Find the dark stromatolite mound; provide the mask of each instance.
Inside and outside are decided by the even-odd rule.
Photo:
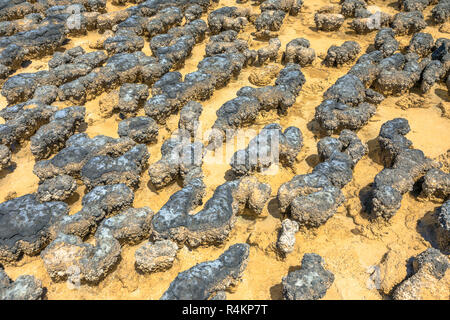
[[[85,281],[95,283],[104,278],[111,269],[120,260],[121,244],[126,243],[137,243],[148,237],[150,230],[150,224],[153,213],[148,207],[141,208],[130,208],[115,216],[104,220],[99,226],[95,234],[95,245],[83,242],[82,238],[77,236],[60,233],[57,237],[41,254],[45,266],[51,278],[57,280],[67,279],[75,285]]]
[[[116,139],[109,137],[100,135],[90,138],[84,133],[80,133],[72,136],[66,141],[66,147],[60,150],[55,156],[48,160],[43,160],[36,162],[33,171],[41,180],[47,179],[57,175],[64,174],[70,175],[74,177],[79,177],[81,170],[88,160],[96,156],[103,155],[118,157],[122,155],[136,145],[135,142],[129,138],[122,138]]]
[[[383,53],[384,57],[387,57],[395,53],[399,48],[399,43],[395,38],[395,33],[393,29],[389,28],[384,28],[379,31],[375,37],[374,44],[375,48]]]
[[[240,89],[237,93],[237,97],[223,104],[216,113],[217,119],[214,124],[210,142],[218,146],[226,139],[226,136],[243,126],[253,123],[258,115],[263,110],[271,110],[275,109],[281,114],[285,114],[288,108],[294,104],[297,96],[306,80],[298,64],[288,64],[280,72],[275,82],[275,86],[268,86],[257,88],[247,86]]]
[[[354,41],[346,41],[340,46],[336,46],[334,45],[329,48],[327,52],[327,55],[324,60],[324,65],[331,67],[339,67],[342,65],[355,60],[358,54],[360,53],[361,49],[360,45]]]
[[[364,85],[359,78],[351,74],[347,74],[339,78],[323,95],[325,99],[335,100],[341,103],[352,105],[357,105],[365,101],[365,89]]]
[[[391,26],[397,35],[403,35],[415,33],[420,31],[425,28],[427,24],[424,19],[424,17],[422,13],[418,11],[412,11],[410,12],[401,12],[396,14],[393,19]]]
[[[247,265],[249,254],[249,245],[241,243],[230,246],[217,260],[200,263],[185,271],[180,273],[170,285],[169,289],[162,295],[161,300],[205,300],[214,296],[218,291],[222,291],[238,283]]]
[[[12,107],[8,107],[2,110],[2,116],[7,121],[3,124],[0,124],[0,144],[9,145],[15,143],[24,141],[35,133],[40,127],[48,122],[53,114],[57,111],[56,107],[39,104],[33,104],[29,105],[17,105]]]
[[[198,70],[190,73],[185,76],[183,81],[181,80],[182,76],[179,72],[170,72],[164,75],[160,80],[156,82],[152,90],[153,97],[147,101],[144,108],[147,116],[151,117],[159,123],[165,123],[165,121],[172,113],[176,112],[189,101],[194,100],[198,100],[202,101],[208,99],[212,94],[215,89],[223,87],[235,76],[240,72],[245,63],[246,57],[240,53],[224,53],[204,58],[198,65]]]
[[[442,297],[444,299],[448,297],[448,290],[438,290],[441,285],[438,281],[444,278],[450,267],[450,263],[448,257],[435,248],[429,248],[413,258],[413,263],[412,263],[414,274],[405,280],[396,287],[393,293],[393,298],[396,300],[415,300],[430,299],[432,297],[436,299],[439,298],[439,291],[441,291]],[[437,296],[432,295],[437,294]],[[431,294],[431,297],[428,294]]]
[[[418,60],[418,55],[411,53],[404,55],[397,53],[380,61],[379,67],[380,71],[374,84],[375,89],[385,95],[396,95],[396,96],[404,94],[413,87],[420,79],[423,67],[421,65]]]
[[[339,132],[343,129],[358,130],[368,123],[369,119],[375,114],[376,110],[375,105],[365,102],[361,103],[356,106],[352,106],[347,104],[341,103],[335,100],[326,100],[316,107],[315,115],[315,119],[320,125],[324,129],[329,133],[335,132]]]
[[[108,155],[100,155],[90,158],[82,168],[80,173],[82,179],[88,190],[100,185],[116,184],[123,183],[132,188],[137,188],[141,177],[141,174],[145,167],[149,158],[149,154],[146,145],[138,144],[119,157],[115,158]]]
[[[7,146],[0,144],[0,171],[8,167],[11,163],[11,151]]]
[[[416,53],[417,54],[421,57],[425,57],[429,55],[432,51],[434,47],[434,40],[431,34],[419,32],[419,33],[414,34],[414,36],[412,37],[408,47],[408,52]]]
[[[70,107],[57,111],[50,119],[49,123],[40,127],[37,131],[31,138],[31,143],[30,148],[32,153],[35,157],[38,160],[46,158],[54,152],[61,150],[65,145],[66,141],[79,127],[84,121],[86,111],[85,107],[76,106]]]
[[[276,245],[278,250],[282,257],[284,257],[293,251],[296,240],[295,237],[295,233],[299,231],[299,226],[297,222],[290,219],[284,219],[282,222],[281,230],[280,230],[278,239]]]
[[[205,244],[218,244],[226,240],[237,218],[236,216],[246,207],[252,210],[259,215],[272,192],[269,185],[261,183],[254,177],[245,177],[238,180],[234,180],[223,184],[216,189],[212,197],[207,201],[202,210],[193,215],[189,214],[201,201],[205,187],[201,179],[197,178],[192,180],[181,190],[172,195],[169,200],[154,217],[152,223],[153,237],[157,239],[169,238],[179,243],[185,243],[192,247],[196,247]]]
[[[43,299],[44,295],[44,290],[41,281],[30,275],[20,275],[15,281],[11,280],[1,266],[0,268],[0,300],[38,300]]]
[[[282,284],[283,288],[283,298],[286,300],[318,300],[325,296],[327,291],[334,281],[334,275],[323,267],[323,257],[313,253],[308,253],[303,256],[300,269],[295,271],[290,272],[287,276],[283,278]]]
[[[118,103],[116,107],[121,112],[127,115],[132,115],[134,116],[143,105],[149,94],[148,91],[148,86],[144,84],[125,83],[120,87],[119,92],[119,99]]]
[[[40,203],[34,194],[27,195],[9,200],[0,204],[0,259],[8,261],[17,260],[23,252],[28,255],[33,255],[40,252],[54,235],[54,225],[70,211],[67,204],[60,201]]]
[[[422,93],[426,93],[430,91],[434,84],[439,82],[442,78],[443,81],[446,75],[448,70],[442,62],[438,60],[432,60],[427,64],[423,70],[421,77],[420,88]],[[446,59],[449,60],[450,62],[450,59]]]
[[[404,137],[410,130],[407,119],[397,118],[387,122],[382,125],[378,139],[381,150],[381,154],[385,167],[375,178],[371,203],[372,203],[371,211],[377,217],[381,216],[386,219],[390,219],[397,211],[400,207],[403,194],[413,189],[414,184],[424,176],[427,171],[439,165],[425,156],[421,150],[415,149],[411,149],[412,142]]]
[[[344,16],[340,14],[326,13],[316,13],[314,17],[315,24],[317,29],[319,30],[326,31],[335,31],[339,29],[341,29],[340,28],[344,22]]]
[[[282,25],[285,18],[286,14],[283,10],[266,10],[261,12],[261,14],[255,19],[254,24],[257,31],[253,35],[257,38],[263,39],[266,38],[275,37],[280,29]]]
[[[334,215],[337,209],[343,202],[345,198],[340,189],[352,180],[352,170],[354,166],[368,151],[367,146],[360,141],[356,134],[348,130],[343,130],[339,138],[326,137],[320,140],[317,146],[319,156],[322,162],[317,165],[310,174],[298,175],[294,177],[291,181],[285,183],[279,188],[277,197],[281,212],[286,212],[290,215],[290,219],[297,221],[300,226],[318,227],[323,224]]]
[[[94,231],[104,218],[110,216],[127,209],[132,205],[134,198],[133,191],[124,184],[98,186],[93,189],[82,198],[82,209],[75,214],[68,216],[62,218],[57,228],[60,233],[77,236],[83,238]]]
[[[246,149],[237,151],[233,156],[231,160],[232,170],[236,173],[241,175],[250,173],[254,171],[260,171],[280,162],[287,166],[291,166],[300,151],[303,144],[303,139],[301,131],[295,127],[288,127],[283,133],[282,128],[279,124],[274,123],[265,126],[257,136],[250,141]]]
[[[425,198],[440,199],[447,200],[450,196],[450,174],[442,171],[436,168],[430,170],[425,174],[422,185],[422,191],[421,195]]]
[[[120,122],[118,128],[118,133],[120,137],[129,137],[137,143],[153,143],[157,141],[158,131],[158,127],[156,121],[151,118],[143,116],[126,119]]]
[[[158,161],[150,165],[149,170],[150,181],[157,188],[161,188],[167,185],[179,177],[183,179],[183,183],[186,184],[195,177],[202,177],[203,175],[201,168],[203,162],[204,148],[203,144],[197,141],[192,143],[189,135],[185,135],[182,131],[181,133],[176,132],[161,145],[161,159]]]
[[[283,61],[286,63],[297,63],[303,67],[312,64],[316,56],[314,48],[310,48],[310,43],[307,39],[303,38],[297,38],[290,41],[286,46],[286,50],[283,57]]]
[[[432,17],[433,21],[437,24],[441,24],[448,20],[450,16],[450,2],[447,0],[440,0],[438,4],[432,9]]]
[[[49,179],[44,180],[39,186],[36,195],[37,199],[42,202],[53,201],[63,201],[70,197],[75,191],[77,187],[76,181],[73,177],[66,175],[59,175]]]
[[[212,34],[216,34],[222,31],[228,30],[232,30],[239,31],[247,24],[250,16],[250,10],[246,8],[234,7],[222,7],[211,12],[208,16],[208,25],[209,29]]]
[[[195,137],[199,124],[199,118],[203,110],[203,106],[199,103],[194,101],[190,101],[182,108],[180,112],[180,116],[178,126],[179,129],[188,133],[191,137]]]

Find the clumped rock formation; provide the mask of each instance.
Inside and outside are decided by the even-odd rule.
[[[3,269],[4,268],[0,267],[0,300],[39,300],[43,299],[44,295],[44,290],[41,281],[30,275],[21,275],[14,281],[11,280]]]
[[[294,104],[297,96],[306,80],[299,66],[295,64],[288,64],[285,68],[281,70],[275,82],[275,86],[268,86],[260,88],[246,87],[241,88],[237,93],[237,97],[223,104],[216,113],[217,119],[212,127],[213,131],[209,141],[219,147],[226,138],[226,134],[243,126],[254,122],[260,111],[276,109],[281,114],[285,114],[288,108]]]
[[[139,247],[136,251],[135,254],[136,267],[141,271],[147,273],[155,272],[160,271],[164,271],[172,267],[174,261],[178,250],[178,245],[174,242],[170,240],[162,240],[151,243],[153,242],[148,242]]]
[[[294,162],[303,144],[303,139],[301,131],[295,127],[289,127],[283,132],[280,125],[274,123],[265,126],[257,136],[250,141],[246,149],[237,151],[232,157],[231,162],[232,169],[236,174],[241,175],[249,174],[254,171],[261,171],[271,166],[280,162],[287,166],[291,166]]]
[[[314,61],[316,56],[314,48],[310,48],[310,43],[307,39],[303,38],[298,38],[290,41],[286,46],[286,50],[283,56],[284,63],[296,63],[303,67],[310,65]]]
[[[92,282],[97,282],[103,278],[119,260],[121,251],[121,243],[134,243],[143,240],[149,233],[151,217],[153,213],[149,208],[145,207],[140,209],[132,208],[128,209],[121,213],[102,222],[95,233],[95,245],[84,243],[80,237],[60,233],[56,238],[41,254],[45,266],[50,276],[55,280],[68,278],[74,285],[83,281]]]
[[[84,133],[80,133],[72,136],[66,141],[66,147],[62,149],[53,157],[47,160],[43,160],[36,162],[33,172],[42,180],[47,179],[62,174],[70,175],[76,177],[80,177],[81,170],[88,160],[96,156],[105,155],[119,157],[128,151],[136,145],[134,141],[129,138],[122,138],[116,139],[101,135],[90,138]]]
[[[0,147],[0,171],[6,168],[10,165],[11,161],[11,153],[10,149],[6,146],[1,144]]]
[[[89,298],[97,291],[112,298],[157,298],[168,299],[196,299],[225,300],[230,291],[233,298],[339,299],[449,299],[450,207],[450,166],[446,132],[450,109],[446,100],[450,86],[449,0],[401,0],[395,3],[360,0],[343,0],[318,7],[303,0],[0,0],[0,89],[3,101],[0,118],[0,300]],[[212,163],[232,147],[255,128],[259,134],[225,156],[225,163]],[[428,140],[427,154],[443,154],[435,162],[416,149]],[[304,254],[301,266],[285,266],[296,252]],[[371,183],[367,179],[380,164],[384,167]],[[308,156],[297,162],[300,151]],[[236,291],[231,287],[245,281]],[[379,262],[372,266],[374,253]],[[323,265],[326,258],[331,271]],[[403,209],[393,218],[403,202]]]
[[[415,183],[425,175],[427,171],[439,165],[425,156],[421,150],[411,148],[412,142],[404,137],[410,130],[409,124],[407,120],[403,118],[397,118],[387,122],[382,125],[378,139],[381,150],[381,155],[385,168],[375,177],[371,202],[371,211],[374,216],[389,219],[397,212],[401,205],[402,198],[405,193],[412,190]]]
[[[237,285],[246,267],[249,256],[249,245],[240,243],[231,246],[216,260],[201,263],[185,271],[180,273],[170,285],[168,290],[161,297],[162,300],[205,300],[213,298],[218,292],[222,292],[231,286]]]
[[[118,133],[120,137],[129,137],[137,143],[152,143],[156,142],[159,130],[156,121],[148,117],[142,116],[140,117],[129,118],[120,122],[118,128]]]
[[[80,172],[81,179],[86,186],[88,190],[100,185],[115,184],[123,183],[131,187],[135,188],[138,186],[141,176],[141,174],[145,167],[149,158],[149,154],[145,145],[141,144],[135,146],[126,152],[121,157],[114,158],[108,155],[100,155],[90,158],[82,168]]]
[[[189,213],[201,203],[205,186],[200,178],[194,178],[182,189],[171,196],[166,204],[155,215],[152,221],[153,238],[158,239],[164,239],[169,238],[179,243],[184,243],[192,247],[209,244],[220,244],[226,240],[237,219],[237,215],[246,207],[252,210],[256,215],[260,214],[271,193],[271,189],[269,185],[261,183],[254,177],[245,177],[240,179],[227,182],[218,187],[211,198],[206,202],[202,210],[193,215]]]
[[[355,60],[361,49],[359,44],[354,41],[346,41],[340,46],[332,46],[328,49],[327,54],[324,60],[324,64],[330,67],[336,66],[337,67],[349,62]]]
[[[442,251],[446,253],[450,251],[450,202],[448,199],[441,207],[437,209],[437,239],[439,243],[439,246]]]
[[[340,28],[344,22],[344,16],[340,14],[330,13],[316,13],[314,17],[314,22],[315,20],[316,27],[318,30],[327,31],[335,31],[340,29]]]
[[[281,255],[285,256],[293,251],[296,240],[295,238],[295,234],[299,229],[298,223],[290,219],[286,219],[282,221],[281,229],[277,243],[277,248],[281,254]]]
[[[443,254],[438,250],[433,248],[429,248],[415,257],[414,256],[412,265],[414,274],[402,282],[395,290],[392,297],[397,300],[412,300],[435,299],[448,299],[448,290],[450,262],[447,256]]]
[[[338,132],[343,129],[357,130],[367,124],[369,120],[376,112],[376,107],[372,104],[365,102],[358,104],[355,108],[347,104],[341,103],[335,100],[325,100],[316,108],[315,119],[321,126],[324,129],[328,132]]]
[[[303,256],[300,269],[289,273],[282,281],[283,291],[283,298],[286,300],[317,300],[323,298],[327,291],[334,281],[334,275],[323,267],[324,262],[322,257],[313,253],[308,253]]]
[[[40,127],[37,131],[31,138],[31,151],[37,160],[46,158],[54,152],[60,150],[64,147],[67,140],[79,127],[84,121],[86,109],[83,107],[74,106],[76,107],[70,107],[57,111],[50,119],[49,123]]]
[[[285,212],[289,214],[290,219],[298,222],[300,226],[313,227],[318,227],[326,222],[330,217],[334,215],[338,207],[342,204],[345,199],[340,189],[352,180],[352,170],[354,166],[368,151],[367,146],[361,142],[357,136],[352,132],[344,129],[338,139],[329,137],[321,139],[317,146],[319,156],[323,162],[319,163],[310,174],[297,175],[291,180],[281,185],[278,191],[277,197],[281,213]]]
[[[203,110],[203,106],[199,103],[194,101],[190,101],[182,108],[180,112],[180,116],[178,126],[179,129],[183,132],[189,133],[190,137],[195,137],[199,124],[199,118]]]
[[[75,191],[77,187],[77,182],[73,177],[66,175],[59,175],[52,178],[45,180],[39,185],[38,190],[36,194],[37,199],[42,202],[53,201],[63,201],[69,198]]]
[[[150,165],[148,170],[151,183],[157,188],[161,188],[167,185],[179,177],[183,178],[182,179],[185,186],[190,180],[198,177],[201,178],[203,174],[201,168],[203,160],[204,148],[203,144],[198,141],[191,143],[190,135],[186,136],[181,131],[181,134],[174,134],[161,145],[161,159],[158,161]]]
[[[34,255],[40,252],[54,236],[55,228],[55,224],[61,219],[68,214],[69,210],[67,203],[55,201],[40,203],[35,194],[30,194],[0,203],[0,260],[7,261],[13,261],[19,259],[22,254]]]

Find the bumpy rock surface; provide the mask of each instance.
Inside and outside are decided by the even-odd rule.
[[[327,52],[327,56],[325,57],[324,64],[330,67],[336,66],[337,67],[349,62],[355,60],[361,49],[359,44],[354,41],[346,41],[340,46],[331,46]]]
[[[450,269],[450,263],[448,257],[440,252],[439,250],[433,248],[429,248],[414,258],[412,262],[414,274],[399,285],[395,290],[392,297],[397,300],[407,300],[440,299],[448,300],[448,286],[450,279],[449,271]]]
[[[256,215],[260,214],[271,193],[271,189],[269,185],[261,183],[254,177],[245,177],[238,180],[234,180],[223,184],[216,189],[213,195],[205,204],[202,210],[193,215],[189,213],[200,204],[205,191],[205,186],[199,178],[192,179],[185,187],[171,196],[167,202],[154,217],[152,221],[153,237],[157,239],[170,238],[179,243],[185,243],[193,248],[203,244],[218,244],[223,242],[228,236],[237,218],[236,216],[246,207],[254,211]]]
[[[131,187],[135,188],[138,186],[142,172],[147,163],[149,156],[146,146],[141,144],[132,148],[121,156],[116,158],[106,155],[102,155],[96,156],[88,160],[81,170],[80,174],[82,179],[88,190],[100,185],[115,184],[123,183]]]
[[[341,103],[335,100],[326,100],[316,107],[315,115],[315,119],[320,125],[324,129],[329,133],[335,132],[339,132],[344,129],[357,130],[361,128],[368,123],[369,119],[375,114],[376,110],[375,105],[365,102],[361,103],[356,106],[352,106],[347,104]]]
[[[57,110],[56,107],[38,104],[34,104],[30,105],[16,105],[2,110],[2,117],[7,121],[3,124],[0,124],[0,144],[9,145],[23,141],[33,135],[42,125],[46,124]]]
[[[157,188],[161,188],[167,185],[173,181],[178,177],[182,178],[184,184],[188,183],[193,177],[202,177],[201,164],[202,166],[204,150],[202,143],[198,141],[191,143],[190,136],[183,133],[179,134],[175,133],[161,145],[161,159],[158,161],[150,165],[148,170],[151,183]]]
[[[403,118],[397,118],[387,122],[382,125],[378,139],[381,150],[381,154],[385,167],[375,178],[371,203],[371,210],[375,217],[382,217],[389,220],[397,211],[400,207],[403,194],[412,190],[415,183],[425,175],[427,171],[439,165],[426,157],[421,150],[415,149],[411,149],[412,142],[403,136],[410,132],[410,128],[407,120]]]
[[[201,263],[185,271],[180,273],[170,285],[168,290],[161,297],[162,300],[205,300],[210,298],[219,291],[223,291],[231,286],[237,285],[247,265],[249,254],[249,245],[245,244],[236,244],[229,247],[217,260]]]
[[[29,255],[37,254],[43,249],[54,234],[54,225],[68,213],[69,209],[67,204],[60,201],[40,203],[33,193],[1,203],[0,207],[0,260],[4,260],[9,261],[18,259],[22,253]]]
[[[298,38],[290,41],[286,46],[286,50],[284,54],[283,59],[285,63],[297,63],[303,67],[312,64],[316,56],[314,48],[310,48],[310,43],[307,39],[303,38]]]
[[[450,195],[450,174],[442,171],[438,169],[431,169],[425,174],[422,185],[422,195],[426,198],[444,199],[445,201]]]
[[[195,137],[199,124],[199,118],[203,110],[203,106],[199,103],[194,101],[190,101],[182,108],[180,112],[180,116],[178,126],[178,128],[182,130],[187,131],[191,137]]]
[[[144,244],[137,249],[135,253],[136,267],[143,272],[149,273],[153,272],[162,271],[166,270],[172,267],[174,261],[178,250],[178,246],[175,242],[168,240],[160,240],[162,241],[150,242]]]
[[[158,131],[158,127],[156,121],[149,117],[141,116],[127,119],[120,122],[118,128],[118,133],[120,137],[129,137],[137,143],[153,143],[157,141]]]
[[[450,252],[450,200],[447,200],[437,211],[437,241],[438,239],[440,249],[445,253]]]
[[[37,160],[47,158],[51,153],[56,152],[63,148],[67,139],[75,132],[84,121],[86,109],[83,107],[74,106],[76,107],[70,107],[57,111],[51,118],[49,123],[39,128],[37,132],[31,137],[31,143],[30,150]]]
[[[427,25],[425,21],[422,13],[418,11],[413,11],[409,12],[401,12],[396,14],[393,19],[391,26],[398,35],[402,35],[415,33],[420,31],[426,27]]]
[[[315,22],[317,30],[330,31],[335,31],[339,29],[341,29],[340,28],[344,22],[344,16],[340,14],[326,13],[316,13],[314,17]]]
[[[138,208],[130,208],[119,214],[103,221],[98,228],[95,234],[95,245],[84,243],[80,237],[61,233],[55,239],[41,254],[46,269],[52,279],[58,280],[67,279],[75,285],[79,284],[85,281],[90,282],[97,282],[103,278],[120,259],[121,247],[121,243],[136,243],[149,236],[150,223],[153,213],[148,207]]]
[[[96,156],[101,155],[120,156],[135,146],[135,142],[129,138],[122,138],[116,139],[109,137],[100,135],[90,139],[85,133],[81,133],[71,136],[66,142],[66,147],[59,151],[55,156],[48,160],[43,160],[36,162],[33,172],[42,180],[61,174],[66,174],[79,178],[81,170],[88,160]]]
[[[0,300],[38,300],[42,299],[44,295],[44,290],[41,281],[37,279],[33,276],[27,275],[22,275],[18,277],[15,281],[12,281],[0,266]]]
[[[281,254],[284,256],[292,252],[293,251],[296,240],[295,238],[295,234],[299,229],[298,223],[294,221],[289,219],[285,219],[282,223],[281,231],[277,242],[277,247]]]
[[[6,146],[4,145],[0,145],[0,171],[6,168],[10,165],[11,161],[11,153],[10,149]]]
[[[60,175],[46,180],[38,186],[38,190],[36,196],[38,200],[42,202],[53,201],[63,201],[70,197],[75,191],[77,187],[76,180],[70,176],[66,175]]]
[[[344,196],[340,189],[352,180],[352,168],[368,151],[367,146],[361,142],[353,132],[347,130],[343,130],[340,135],[339,139],[328,137],[321,139],[317,145],[319,156],[323,161],[317,165],[310,174],[298,175],[294,177],[291,181],[285,183],[279,188],[277,197],[281,212],[285,212],[289,213],[291,219],[297,221],[300,226],[314,227],[318,227],[326,222],[335,213],[337,209],[344,201]]]
[[[246,149],[237,151],[232,157],[231,162],[232,170],[238,175],[248,174],[255,171],[261,171],[275,164],[276,165],[280,162],[287,166],[291,166],[294,162],[303,144],[303,137],[301,131],[295,127],[290,127],[282,131],[282,127],[278,124],[273,123],[265,126],[257,136],[250,141]]]
[[[323,259],[319,255],[312,253],[308,253],[303,256],[300,269],[289,273],[282,281],[283,291],[283,296],[285,300],[318,300],[325,296],[327,291],[334,281],[334,275],[323,267]]]
[[[216,111],[217,119],[213,126],[213,132],[209,140],[217,146],[221,144],[226,138],[227,134],[229,135],[235,130],[242,126],[253,123],[260,112],[264,110],[269,110],[276,109],[281,114],[285,114],[288,108],[294,104],[297,96],[306,80],[298,65],[294,64],[288,64],[285,68],[281,70],[275,82],[275,86],[268,86],[260,88],[244,87],[237,92],[237,97],[227,102]]]

